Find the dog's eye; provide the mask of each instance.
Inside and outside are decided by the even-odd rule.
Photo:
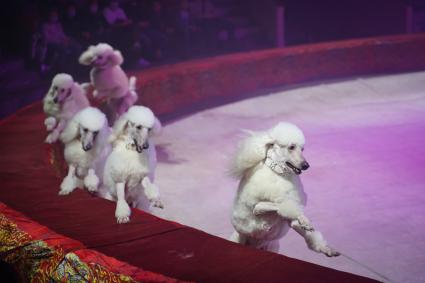
[[[140,125],[136,127],[139,131],[140,130],[142,129],[142,126]]]
[[[148,132],[151,132],[152,130],[152,128],[148,128]]]
[[[56,90],[59,88],[56,86],[54,86],[53,89]]]
[[[87,128],[83,128],[84,133],[85,132],[88,132],[88,129]]]
[[[63,93],[64,91],[65,93],[65,89],[64,89],[59,90]]]
[[[94,131],[96,132],[93,132],[94,137],[96,137],[98,135],[99,131]]]
[[[295,150],[295,145],[292,145],[287,148],[292,151],[293,150]]]

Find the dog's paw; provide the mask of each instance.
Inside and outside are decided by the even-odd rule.
[[[50,144],[54,143],[54,142],[50,134],[46,137],[45,142],[46,143]]]
[[[80,84],[81,88],[85,90],[86,92],[89,91],[92,86],[91,83],[87,82],[83,83]]]
[[[59,135],[56,131],[51,132],[47,137],[46,136],[45,142],[49,144],[55,143],[58,139]]]
[[[163,209],[164,207],[163,202],[162,204],[161,200],[157,199],[152,199],[154,200],[150,200],[151,206],[154,207]]]
[[[73,191],[69,190],[65,190],[61,189],[58,194],[59,195],[64,196],[69,194]]]
[[[58,194],[61,195],[67,195],[71,193],[71,192],[75,190],[76,186],[75,180],[71,177],[69,177],[67,176],[62,182],[60,186],[60,190]]]
[[[68,195],[73,191],[74,191],[75,188],[70,187],[66,188],[65,188],[61,186],[61,188],[58,194],[59,195],[63,195],[61,196]]]
[[[117,217],[117,223],[120,224],[124,224],[130,222],[130,218],[128,217]]]
[[[118,201],[117,204],[115,214],[116,219],[118,224],[128,223],[130,220],[131,209],[130,208],[128,204],[124,201]]]
[[[53,130],[56,125],[56,119],[53,117],[49,117],[45,119],[44,123],[47,131],[49,131],[49,132]]]
[[[301,216],[298,216],[296,220],[297,220],[302,229],[306,231],[314,231],[314,227],[311,224],[311,223],[307,217],[303,215],[299,215]]]
[[[329,257],[335,257],[340,255],[340,252],[337,251],[330,247],[326,245],[319,247],[319,252],[324,254]]]
[[[93,169],[90,169],[88,174],[84,179],[84,185],[87,189],[88,191],[93,193],[98,191],[98,187],[100,182],[99,178],[96,176],[92,170]]]

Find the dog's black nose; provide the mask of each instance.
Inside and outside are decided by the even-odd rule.
[[[143,145],[143,149],[148,149],[149,147],[149,143],[147,142],[146,141]]]
[[[83,150],[85,151],[89,151],[92,147],[92,145],[86,145],[84,146],[83,144]]]
[[[304,161],[301,166],[302,171],[303,170],[306,170],[311,166],[307,163],[309,162]]]

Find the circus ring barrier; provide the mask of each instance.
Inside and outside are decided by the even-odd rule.
[[[64,282],[71,280],[107,282],[175,282],[179,280],[202,282],[276,282],[278,277],[290,282],[372,282],[374,280],[334,270],[280,255],[243,247],[187,226],[161,219],[139,210],[133,210],[131,224],[117,225],[113,216],[115,208],[114,203],[94,197],[80,189],[65,198],[57,195],[64,169],[59,147],[44,144],[45,133],[41,103],[34,103],[0,122],[0,174],[2,182],[0,193],[0,259],[14,267],[20,277],[27,281],[38,282],[51,278]],[[421,70],[425,69],[425,35],[415,35],[362,39],[237,54],[161,67],[137,73],[140,98],[139,103],[150,106],[163,120],[169,120],[211,105],[244,98],[262,93],[267,89],[326,79],[330,79],[377,73],[390,73]]]

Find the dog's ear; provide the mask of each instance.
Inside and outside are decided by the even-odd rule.
[[[256,165],[260,162],[265,159],[268,147],[273,144],[273,140],[267,133],[263,132],[256,133],[252,131],[249,136],[244,139],[239,145],[233,161],[232,167],[230,172],[233,176],[237,178],[241,178],[245,173],[248,170]]]
[[[155,116],[154,126],[153,124],[152,131],[152,135],[156,136],[161,134],[162,130],[162,125],[158,118],[156,117]]]
[[[76,103],[80,109],[82,109],[90,106],[90,103],[87,97],[87,92],[79,83],[75,82],[74,83],[72,87],[72,95],[73,99]]]
[[[92,46],[89,46],[87,50],[82,53],[79,58],[79,63],[83,65],[90,65],[93,59],[94,55],[93,49],[96,47]]]
[[[271,139],[266,141],[268,142],[265,144],[267,150],[271,148],[278,147],[279,147],[277,143],[276,145],[276,141],[270,138]]]
[[[103,154],[101,153],[106,151],[109,146],[109,138],[111,133],[111,129],[109,128],[108,123],[106,118],[105,116],[105,121],[103,126],[99,133],[98,134],[95,141],[95,146],[96,158],[98,158]]]
[[[123,133],[127,126],[128,121],[124,114],[114,123],[112,130],[112,133],[109,138],[109,142],[111,143],[114,143]]]
[[[111,65],[115,66],[116,65],[120,65],[122,64],[124,59],[120,51],[116,50],[114,50],[109,56],[109,58]]]
[[[60,136],[60,140],[64,143],[68,143],[77,137],[79,133],[79,125],[75,120],[71,120],[67,125],[64,130],[61,134]]]

